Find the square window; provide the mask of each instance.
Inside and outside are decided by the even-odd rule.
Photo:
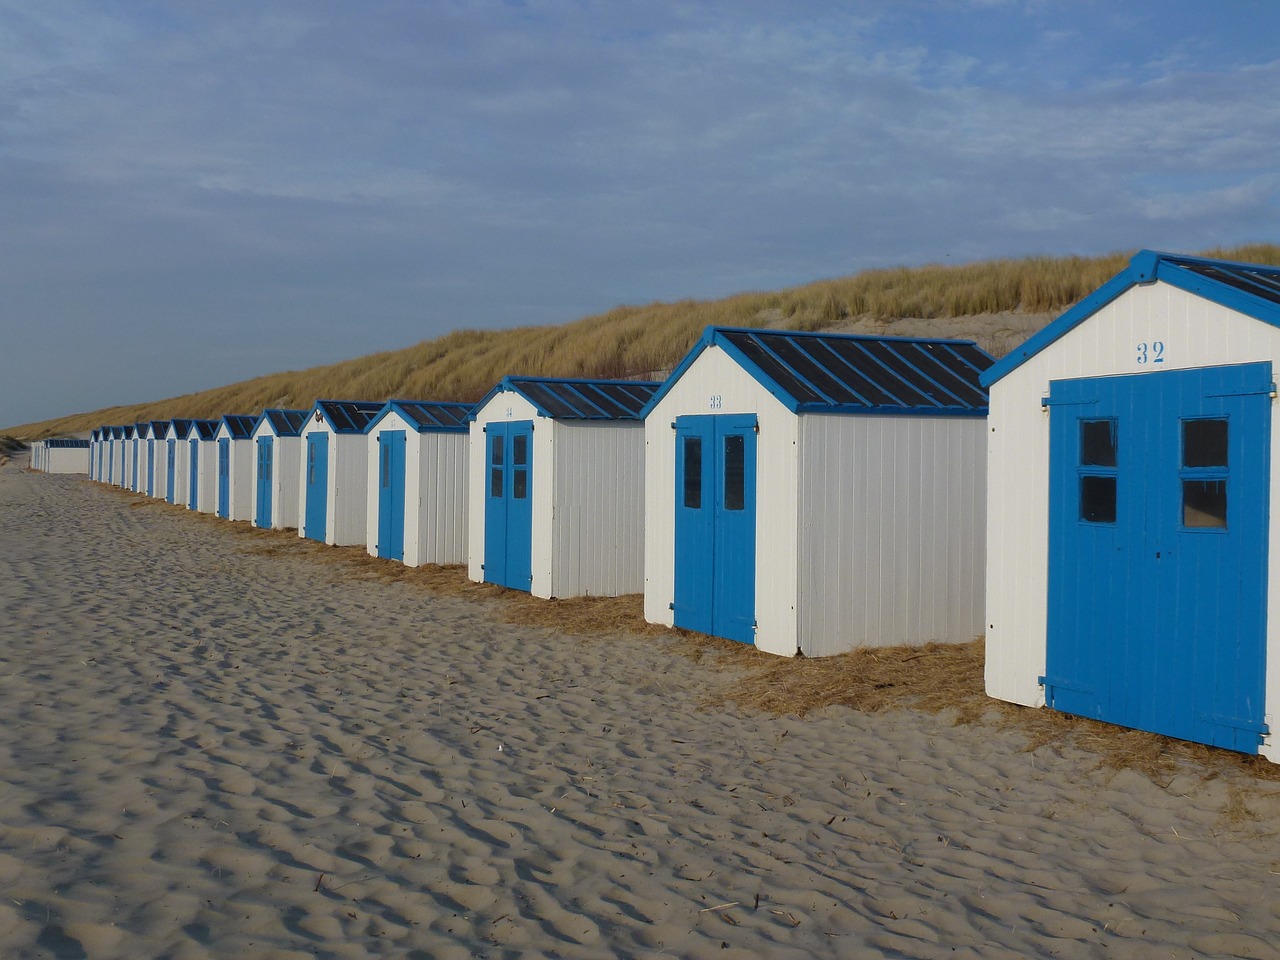
[[[1117,478],[1113,476],[1082,476],[1080,486],[1080,520],[1092,523],[1115,523],[1117,516]]]
[[[1080,463],[1084,465],[1113,467],[1117,466],[1117,439],[1118,425],[1115,420],[1083,420],[1081,424],[1081,454]]]
[[[1197,419],[1183,421],[1183,467],[1228,467],[1228,421],[1224,419]]]
[[[1183,502],[1182,525],[1189,528],[1212,528],[1225,529],[1227,525],[1227,480],[1183,480],[1182,484]]]

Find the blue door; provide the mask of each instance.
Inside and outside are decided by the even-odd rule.
[[[148,496],[154,496],[155,454],[154,448],[155,444],[154,439],[147,439],[147,445],[145,487],[145,491]]]
[[[755,640],[756,480],[757,440],[755,415],[701,415],[676,418],[676,490],[674,620],[675,626],[752,644]]]
[[[199,442],[196,438],[189,441],[189,494],[188,509],[198,510],[199,468]]]
[[[530,591],[532,578],[531,558],[532,526],[531,496],[532,492],[532,421],[489,423],[486,427],[487,457],[484,575],[485,581],[524,591]]]
[[[327,470],[329,434],[325,432],[314,432],[307,435],[304,518],[305,537],[325,543],[327,515]]]
[[[217,515],[224,518],[229,518],[230,510],[230,439],[222,438],[217,441],[218,455],[218,463],[217,480],[218,484],[217,499]]]
[[[273,464],[274,442],[271,436],[257,437],[256,482],[256,501],[255,526],[268,530],[272,524]]]
[[[167,447],[166,494],[167,503],[176,503],[175,475],[176,471],[176,439],[170,439],[166,441]]]
[[[385,558],[404,561],[405,453],[406,433],[402,431],[384,431],[378,434],[379,473],[378,530],[377,555]]]
[[[129,487],[135,492],[139,492],[138,476],[139,478],[139,445],[140,441],[135,439],[132,444],[132,466],[131,481]]]
[[[1255,754],[1264,732],[1264,690],[1271,364],[1256,364],[1053,382],[1050,391],[1050,460],[1049,584],[1045,688],[1046,704],[1056,709],[1184,739]]]

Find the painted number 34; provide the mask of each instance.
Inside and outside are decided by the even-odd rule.
[[[1164,357],[1165,345],[1163,341],[1153,341],[1151,342],[1141,342],[1137,344],[1136,360],[1139,365],[1163,363]]]

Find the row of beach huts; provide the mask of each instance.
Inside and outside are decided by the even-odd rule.
[[[1279,541],[1280,433],[1273,428],[1274,363],[1280,356],[1280,269],[1143,251],[1123,272],[998,362],[972,342],[712,327],[663,383],[508,376],[475,405],[432,401],[318,401],[313,408],[99,427],[87,441],[45,440],[33,449],[33,467],[61,473],[77,458],[92,478],[197,510],[334,544],[366,546],[370,554],[414,565],[466,563],[470,577],[549,598],[643,593],[647,620],[746,642],[777,655],[825,656],[861,647],[967,641],[985,634],[988,694],[1280,760],[1270,725],[1280,701],[1280,657],[1268,656],[1280,632],[1280,578],[1268,562]]]

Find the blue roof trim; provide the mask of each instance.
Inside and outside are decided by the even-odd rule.
[[[977,384],[977,374],[984,368],[976,362],[995,361],[972,341],[911,337],[896,337],[712,326],[707,329],[642,412],[646,418],[708,347],[717,346],[792,413],[826,412],[836,413],[985,416],[988,409],[985,392]]]
[[[383,407],[384,401],[351,401],[322,399],[318,401],[308,413],[308,422],[313,419],[317,411],[335,434],[359,434],[364,433],[369,423]]]
[[[504,392],[515,392],[531,404],[541,417],[558,420],[629,421],[641,421],[649,401],[635,402],[628,408],[617,397],[612,397],[602,388],[619,387],[628,393],[656,393],[663,385],[655,381],[579,378],[560,378],[521,376],[507,376],[492,388],[468,413],[467,422],[475,422],[478,411],[496,396]],[[566,412],[555,412],[536,396],[532,395],[529,387],[546,387],[556,395],[556,399],[568,405],[575,400],[574,408]],[[606,401],[625,412],[619,414],[611,411],[600,401]],[[595,391],[603,392],[604,396],[592,396]]]
[[[440,401],[393,400],[387,401],[366,428],[366,433],[372,433],[388,414],[395,410],[418,434],[431,432],[442,433],[468,433],[467,423],[474,406],[468,403]]]
[[[1163,253],[1144,249],[1132,258],[1128,267],[1090,295],[1069,309],[991,367],[982,377],[982,384],[988,387],[1064,336],[1111,302],[1135,286],[1159,280],[1271,325],[1280,327],[1280,303],[1201,274],[1189,268],[1200,267],[1217,268],[1229,274],[1255,274],[1259,271],[1272,277],[1280,277],[1280,268],[1270,266]],[[1253,281],[1256,286],[1263,288],[1263,284]],[[1250,282],[1248,276],[1239,279]]]

